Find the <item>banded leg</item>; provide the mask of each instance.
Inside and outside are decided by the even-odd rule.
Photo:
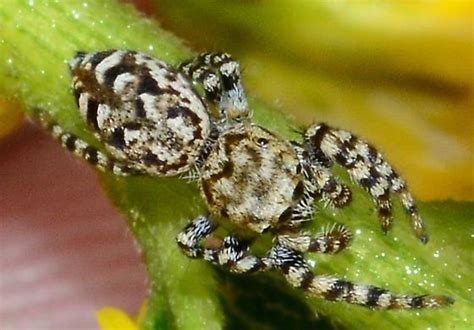
[[[330,162],[321,162],[311,154],[297,142],[291,141],[292,144],[297,154],[303,169],[303,173],[305,177],[305,191],[309,193],[313,198],[310,202],[312,204],[316,196],[320,197],[325,202],[336,207],[342,207],[346,205],[350,202],[352,195],[350,189],[345,185],[339,182],[329,169],[330,165]]]
[[[302,253],[293,250],[283,245],[276,245],[271,251],[269,258],[272,266],[280,270],[288,282],[294,287],[304,289],[312,295],[317,296],[330,301],[342,301],[371,308],[384,309],[406,309],[429,308],[440,307],[451,304],[455,301],[451,297],[440,295],[396,295],[385,289],[368,285],[354,283],[331,276],[317,276],[313,274],[305,260]]]
[[[338,179],[332,174],[328,168],[323,167],[316,164],[314,164],[311,166],[314,177],[323,200],[329,204],[339,208],[343,207],[349,203],[352,198],[352,194],[349,188],[344,184],[338,181]]]
[[[328,227],[321,233],[314,237],[305,234],[291,235],[282,235],[278,236],[278,243],[301,253],[310,252],[333,254],[339,253],[349,245],[352,239],[352,233],[344,226],[335,224],[331,227]]]
[[[309,127],[305,134],[305,141],[307,146],[311,151],[313,157],[327,163],[336,162],[347,170],[353,180],[363,187],[373,198],[377,206],[382,228],[385,232],[390,228],[392,221],[392,208],[390,198],[390,192],[395,192],[399,195],[406,212],[410,215],[411,223],[416,235],[422,243],[426,243],[428,238],[423,221],[419,215],[413,198],[406,188],[404,181],[383,158],[381,154],[372,146],[357,137],[346,131],[332,128],[324,124],[320,124]]]
[[[58,124],[51,120],[47,114],[42,109],[35,109],[36,112],[43,127],[50,131],[51,135],[61,143],[62,145],[76,156],[86,160],[88,162],[93,166],[103,172],[111,172],[116,175],[121,176],[126,176],[135,174],[139,174],[139,172],[123,163],[112,158],[108,155],[99,150],[85,141],[72,134],[67,132]]]
[[[183,231],[178,234],[177,239],[178,244],[186,255],[192,258],[200,258],[217,265],[223,266],[232,272],[239,273],[246,273],[260,271],[265,269],[266,265],[263,259],[257,256],[247,255],[248,247],[244,242],[233,236],[227,236],[223,239],[221,247],[215,248],[206,248],[201,246],[200,242],[211,235],[215,228],[208,217],[204,216],[199,216],[188,225]]]
[[[232,58],[229,54],[223,53],[202,53],[196,57],[179,65],[178,69],[193,80],[202,84],[207,98],[210,102],[218,105],[222,117],[226,119],[235,120],[239,120],[247,118],[249,114],[248,106],[240,76],[240,68],[239,63]]]

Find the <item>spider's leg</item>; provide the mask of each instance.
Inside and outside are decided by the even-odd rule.
[[[424,243],[428,242],[428,238],[423,221],[419,215],[413,198],[406,188],[404,180],[400,178],[393,168],[385,161],[380,153],[372,146],[347,131],[331,128],[323,123],[309,127],[305,134],[305,143],[312,157],[328,163],[335,162],[345,168],[353,180],[363,187],[372,196],[376,203],[383,231],[387,231],[391,227],[392,215],[390,196],[391,191],[399,194],[405,210],[411,217],[411,223],[418,238]]]
[[[338,253],[347,247],[350,243],[352,239],[352,233],[344,226],[335,224],[331,227],[329,227],[315,237],[305,234],[289,234],[279,235],[277,239],[279,244],[284,245],[294,250],[302,253],[311,252],[333,254]]]
[[[248,247],[243,241],[233,236],[228,236],[224,237],[221,246],[212,248],[202,246],[201,241],[211,235],[215,228],[208,216],[201,215],[195,219],[189,224],[178,234],[177,239],[178,244],[186,255],[192,258],[199,258],[224,267],[235,273],[247,273],[259,271],[266,269],[266,264],[263,258],[251,255],[247,255]]]
[[[272,248],[269,258],[272,266],[280,270],[288,282],[294,287],[303,289],[312,295],[331,301],[342,301],[371,308],[384,309],[402,309],[433,308],[451,304],[455,301],[448,296],[438,295],[396,295],[385,289],[368,285],[352,283],[352,282],[325,275],[319,276],[314,275],[306,261],[304,259],[303,254],[283,245],[279,244]]]
[[[319,193],[321,196],[323,201],[327,201],[331,205],[335,207],[342,207],[346,205],[350,202],[352,198],[352,194],[349,188],[344,184],[339,181],[332,173],[329,168],[319,165],[321,164],[313,163],[312,162],[311,167],[314,179],[317,185]]]
[[[314,237],[305,234],[297,233],[283,234],[278,236],[277,241],[281,244],[300,252],[338,253],[348,246],[352,238],[352,233],[342,225],[334,225],[327,228],[321,233]],[[298,227],[303,223],[312,219],[315,210],[314,203],[315,198],[321,196],[323,192],[311,165],[308,160],[309,156],[305,150],[295,143],[292,143],[300,160],[304,177],[303,192],[300,200],[296,206],[292,208],[291,218],[283,222],[283,227],[286,225],[289,229]],[[330,174],[328,180],[335,180]],[[350,190],[348,198],[350,198]]]
[[[50,131],[51,135],[61,143],[62,145],[76,156],[84,159],[96,168],[103,172],[111,172],[116,175],[121,176],[126,176],[135,174],[139,174],[139,172],[126,164],[113,158],[107,154],[99,150],[95,147],[71,133],[65,131],[59,124],[55,122],[48,116],[44,110],[36,108],[35,111],[43,127]]]
[[[301,166],[301,170],[304,177],[302,190],[292,197],[299,199],[298,203],[291,209],[292,213],[288,214],[289,218],[284,217],[280,219],[281,228],[286,228],[290,229],[299,227],[304,223],[312,220],[315,211],[314,200],[322,198],[335,206],[340,207],[348,203],[351,197],[351,191],[344,185],[339,183],[334,176],[330,173],[329,169],[312,161],[308,152],[298,142],[290,141],[298,157]],[[333,253],[336,251],[327,251],[327,253]]]
[[[180,71],[194,81],[201,83],[204,89],[207,99],[212,103],[218,105],[222,117],[229,120],[241,120],[246,119],[249,115],[248,105],[241,79],[239,63],[226,53],[203,53],[190,60],[181,63],[178,67]]]
[[[330,172],[331,161],[325,159],[325,157],[315,157],[314,152],[309,152],[302,146],[299,143],[292,141],[292,144],[297,154],[300,161],[305,179],[305,190],[309,192],[313,197],[317,196],[329,204],[336,207],[342,207],[346,205],[350,202],[352,195],[350,189],[345,185],[339,182],[337,178]]]

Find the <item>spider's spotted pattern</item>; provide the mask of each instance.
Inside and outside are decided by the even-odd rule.
[[[348,132],[321,124],[311,126],[303,133],[302,142],[287,141],[270,131],[251,122],[251,117],[240,78],[239,64],[226,53],[205,53],[176,67],[137,52],[124,50],[110,50],[93,53],[78,53],[70,63],[74,91],[81,116],[105,147],[107,153],[101,152],[43,117],[43,121],[69,150],[101,169],[112,171],[117,175],[141,174],[155,176],[166,176],[190,173],[198,179],[209,213],[192,220],[177,237],[178,246],[191,258],[201,258],[237,273],[253,272],[272,269],[280,270],[291,285],[328,300],[341,301],[382,309],[403,309],[435,307],[452,303],[452,299],[445,296],[420,296],[396,295],[382,288],[354,283],[331,276],[315,275],[304,258],[306,252],[338,253],[350,243],[352,235],[343,225],[336,225],[315,236],[301,232],[301,225],[313,218],[315,200],[322,199],[337,207],[344,207],[351,199],[351,190],[332,175],[331,166],[336,163],[346,169],[354,181],[366,189],[375,201],[383,231],[389,230],[392,221],[390,194],[395,193],[399,195],[417,236],[423,243],[427,243],[427,235],[413,200],[403,181],[375,148]],[[266,231],[275,234],[274,245],[265,256],[251,255],[246,243]],[[220,247],[209,247],[202,243],[217,227],[217,220],[232,222],[238,234],[230,234],[222,239]],[[202,85],[203,96],[194,88],[194,83]]]

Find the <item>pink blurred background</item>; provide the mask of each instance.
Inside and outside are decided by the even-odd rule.
[[[61,329],[96,329],[95,311],[104,306],[115,306],[133,315],[137,312],[145,296],[147,284],[145,270],[131,234],[127,228],[125,218],[114,209],[101,190],[95,172],[86,163],[74,158],[42,130],[27,121],[21,129],[0,144],[0,329],[30,329],[34,328]]]

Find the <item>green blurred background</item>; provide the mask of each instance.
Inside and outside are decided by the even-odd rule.
[[[407,180],[418,199],[424,200],[443,199],[474,200],[474,119],[473,115],[474,61],[473,2],[468,0],[438,1],[396,1],[260,0],[129,0],[147,15],[156,17],[164,28],[181,37],[189,47],[197,51],[219,50],[231,53],[240,61],[243,68],[243,78],[249,95],[293,117],[296,124],[307,125],[320,120],[348,129],[364,137],[381,149]],[[22,118],[10,110],[19,106],[0,99],[0,138],[15,128]]]
[[[316,121],[324,121],[333,125],[349,129],[366,138],[380,148],[406,178],[417,197],[424,200],[452,198],[459,200],[474,200],[474,165],[473,160],[474,132],[473,101],[474,71],[473,2],[460,0],[446,1],[372,1],[366,0],[344,1],[294,0],[258,1],[242,0],[156,0],[141,2],[141,8],[150,14],[157,16],[163,27],[184,39],[191,48],[198,51],[223,50],[231,53],[242,63],[244,80],[250,95],[294,117],[296,123],[307,125]]]

